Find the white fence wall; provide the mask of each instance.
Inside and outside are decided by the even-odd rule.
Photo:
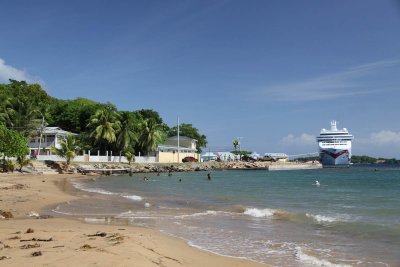
[[[128,163],[128,161],[125,156],[93,156],[91,155],[86,158],[89,158],[89,162],[97,162],[101,163],[105,162],[124,163]],[[62,162],[66,160],[56,155],[38,155],[36,160],[45,161],[45,160],[58,161]],[[156,161],[156,157],[136,156],[134,162],[139,163],[155,163]],[[71,161],[74,162],[88,162],[86,161],[85,160],[85,156],[81,155],[76,157]]]
[[[148,156],[149,157],[143,156],[136,156],[135,158],[135,162],[138,163],[155,163],[156,161],[156,157]]]

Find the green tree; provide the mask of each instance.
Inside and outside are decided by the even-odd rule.
[[[134,157],[134,154],[132,152],[128,151],[124,153],[126,154],[125,155],[128,161],[129,165],[131,165],[131,163]]]
[[[27,143],[27,139],[18,132],[13,130],[10,130],[5,127],[0,125],[0,154],[3,158],[3,165],[5,162],[5,158],[8,157],[13,157],[20,158],[24,157],[29,154],[29,149]]]
[[[120,129],[117,135],[117,145],[120,150],[124,150],[125,151],[129,149],[132,149],[137,141],[137,136],[135,130],[137,121],[136,121],[133,113],[131,112],[126,111],[122,111],[119,113],[120,123]]]
[[[55,101],[53,105],[50,106],[50,111],[51,115],[50,117],[49,124],[57,126],[67,131],[75,133],[81,133],[87,131],[87,126],[90,122],[90,118],[96,113],[96,111],[106,106],[107,105],[83,98],[78,98],[74,100],[59,100]]]
[[[26,157],[26,155],[18,157],[17,158],[17,162],[19,165],[20,166],[19,171],[22,172],[22,168],[25,166],[32,165],[32,164],[29,158]]]
[[[68,170],[71,160],[72,160],[76,157],[78,152],[80,149],[78,145],[76,140],[73,135],[69,133],[66,138],[66,139],[61,141],[60,144],[61,148],[59,148],[53,147],[52,150],[55,154],[61,157],[66,159],[66,165],[65,169]]]
[[[200,134],[198,129],[194,127],[193,126],[192,124],[188,124],[182,123],[179,128],[180,135],[183,136],[189,137],[193,139],[197,140],[196,148],[197,148],[198,153],[201,153],[203,148],[207,146],[207,140],[205,135],[204,134]],[[175,126],[169,129],[168,135],[169,137],[176,136],[177,136],[177,126]]]
[[[134,112],[135,113],[142,117],[144,119],[153,119],[156,123],[160,125],[163,124],[163,121],[158,112],[151,109],[142,109]]]
[[[37,134],[37,129],[41,126],[42,120],[40,111],[34,107],[32,102],[28,100],[24,100],[23,98],[12,98],[10,102],[11,106],[8,110],[8,118],[6,126],[15,130],[22,133],[26,137],[31,137]]]
[[[237,149],[240,143],[238,139],[234,139],[232,143],[234,147],[234,151],[237,151]]]
[[[151,151],[154,151],[159,143],[160,143],[162,136],[161,129],[160,131],[161,125],[156,122],[155,120],[151,119],[146,119],[141,123],[140,130],[141,134],[139,138],[139,142],[141,149],[141,150],[147,154]]]
[[[119,116],[114,106],[107,106],[98,110],[97,110],[95,114],[91,117],[91,120],[87,127],[93,127],[94,129],[90,135],[95,139],[95,142],[101,145],[105,150],[110,144],[114,144],[116,141],[116,136],[120,129],[120,125]]]

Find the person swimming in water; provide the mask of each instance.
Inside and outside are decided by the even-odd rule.
[[[209,172],[207,175],[207,179],[210,180],[211,180],[211,176]]]
[[[317,186],[318,188],[320,185],[320,183],[317,179],[313,185]]]

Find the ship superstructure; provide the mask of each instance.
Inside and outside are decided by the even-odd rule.
[[[346,128],[341,129],[337,129],[337,124],[334,119],[331,123],[331,130],[322,129],[319,136],[316,138],[318,143],[320,159],[323,166],[348,166],[351,162],[351,154],[352,140],[355,138],[350,134]]]

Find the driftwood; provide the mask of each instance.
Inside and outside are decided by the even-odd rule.
[[[52,238],[46,239],[37,238],[33,238],[31,239],[21,239],[20,242],[27,242],[32,241],[45,242],[49,242],[54,240]]]
[[[94,237],[96,236],[105,237],[107,234],[104,232],[98,232],[95,234],[90,234],[86,236],[90,237]]]
[[[85,244],[79,248],[84,250],[88,249],[92,249],[96,247],[93,247],[88,244]]]
[[[19,247],[22,249],[28,249],[33,248],[40,247],[40,244],[36,243],[34,244],[26,244]]]

